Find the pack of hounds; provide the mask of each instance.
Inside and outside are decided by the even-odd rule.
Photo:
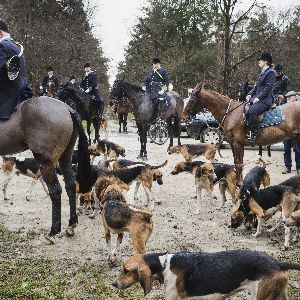
[[[94,185],[92,192],[82,194],[77,183],[78,212],[94,218],[101,214],[107,247],[108,262],[112,266],[116,265],[125,231],[129,233],[135,255],[126,260],[112,285],[116,288],[123,290],[139,282],[146,296],[151,291],[154,279],[164,284],[165,298],[169,300],[184,299],[224,299],[242,290],[249,290],[251,299],[267,300],[288,299],[286,292],[288,281],[287,271],[291,269],[300,271],[300,263],[283,263],[262,252],[243,250],[237,250],[208,253],[203,252],[155,253],[146,254],[146,246],[153,229],[157,201],[153,192],[153,184],[163,185],[163,168],[168,164],[167,160],[158,165],[152,165],[142,162],[125,159],[125,148],[115,143],[105,140],[101,140],[89,147],[92,162],[97,156],[104,157],[99,163],[92,166]],[[277,185],[270,186],[270,177],[263,161],[248,170],[240,188],[238,187],[236,173],[234,165],[216,162],[215,155],[219,149],[213,145],[203,144],[174,146],[167,150],[170,158],[175,154],[182,155],[185,160],[176,164],[171,172],[174,177],[184,172],[194,176],[195,188],[195,214],[199,214],[205,200],[202,196],[206,193],[211,209],[222,209],[227,201],[226,192],[230,195],[232,203],[231,221],[229,227],[233,229],[243,225],[257,237],[261,234],[264,222],[281,210],[282,221],[278,224],[284,226],[284,238],[283,249],[288,250],[290,242],[290,231],[292,226],[296,227],[296,240],[300,237],[300,176],[294,176]],[[22,174],[33,178],[25,198],[30,201],[32,189],[37,181],[41,182],[46,194],[48,192],[38,165],[34,158],[3,157],[2,168],[4,176],[0,183],[6,201],[8,185],[15,175]],[[147,202],[141,207],[137,205],[138,192],[141,185],[145,191]],[[134,199],[127,200],[126,193],[135,182]],[[77,173],[77,151],[75,150],[72,157],[73,169]],[[221,199],[217,199],[212,194],[218,184]],[[116,246],[112,247],[111,234],[117,235]],[[56,173],[60,173],[58,165]]]

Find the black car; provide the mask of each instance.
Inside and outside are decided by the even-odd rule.
[[[218,146],[221,146],[223,142],[224,138],[223,130],[219,127],[219,123],[216,120],[212,115],[211,113],[207,112],[205,113],[201,113],[197,114],[195,118],[193,120],[186,124],[186,128],[187,134],[191,137],[195,139],[199,139],[201,142],[214,144]]]

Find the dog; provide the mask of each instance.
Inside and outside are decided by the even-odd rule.
[[[106,243],[108,248],[109,256],[108,258],[111,264],[115,264],[118,250],[123,238],[124,232],[129,232],[135,253],[140,254],[145,253],[146,244],[153,230],[152,213],[147,211],[130,207],[126,202],[121,189],[118,185],[114,184],[109,186],[103,191],[102,200],[103,206],[102,215],[102,219],[105,232]],[[118,235],[115,251],[111,251],[111,232]]]
[[[300,264],[294,263],[283,263],[262,252],[251,251],[247,250],[233,250],[213,253],[200,252],[196,253],[187,252],[183,252],[171,254],[167,253],[156,253],[141,255],[135,255],[131,257],[123,264],[122,268],[115,281],[111,284],[116,288],[124,290],[136,283],[140,283],[143,289],[145,296],[151,291],[154,279],[158,279],[160,283],[164,283],[166,300],[197,299],[226,299],[240,291],[245,290],[249,290],[251,294],[251,299],[263,300],[288,299],[286,290],[288,282],[288,275],[286,271],[291,270],[296,270],[300,271]]]
[[[153,181],[156,181],[160,185],[164,184],[162,179],[163,173],[159,169],[167,165],[168,161],[166,160],[163,164],[155,166],[143,163],[139,165],[133,165],[129,168],[120,168],[113,171],[113,175],[117,177],[127,184],[131,185],[133,181],[136,181],[136,185],[134,193],[134,200],[137,200],[138,198],[137,194],[140,186],[143,185],[147,198],[147,202],[145,206],[149,208],[152,211],[154,211],[155,202],[155,198],[154,194],[152,190]]]
[[[224,206],[225,202],[227,201],[225,193],[227,189],[232,198],[233,206],[235,206],[237,201],[237,195],[236,197],[237,187],[237,180],[235,167],[236,166],[222,163],[212,163],[216,177],[213,184],[219,183],[219,188],[222,199],[222,203],[220,208]],[[171,172],[172,175],[176,175],[182,172],[186,172],[194,174],[199,166],[200,166],[205,162],[199,161],[195,161],[191,162],[181,162],[177,163],[173,170]]]
[[[2,156],[3,162],[1,168],[6,178],[0,183],[0,187],[2,187],[4,196],[4,200],[8,200],[7,195],[7,188],[10,181],[11,181],[15,174],[17,175],[22,174],[32,178],[31,184],[26,194],[26,200],[29,201],[31,194],[33,188],[37,181],[40,181],[46,194],[48,195],[48,190],[46,185],[44,181],[40,170],[40,166],[37,161],[33,158],[11,157],[6,156]]]
[[[169,155],[173,154],[174,153],[179,154],[180,152],[184,158],[186,162],[190,162],[195,158],[199,157],[200,156],[204,156],[206,159],[211,161],[214,160],[215,155],[217,150],[218,150],[220,157],[222,157],[220,153],[219,148],[214,145],[206,143],[195,144],[186,144],[174,146],[170,147],[168,151],[167,151]]]
[[[92,154],[93,156],[92,161],[94,160],[96,156],[100,156],[102,154],[104,155],[104,159],[106,160],[116,158],[120,156],[125,157],[125,148],[115,143],[105,140],[98,140],[97,144],[93,144],[88,148],[91,156]]]
[[[93,214],[92,212],[89,216],[90,218],[94,218],[98,215],[100,210],[102,210],[103,206],[103,201],[102,196],[103,198],[103,192],[111,185],[118,185],[119,188],[123,191],[127,191],[129,190],[129,186],[118,178],[109,174],[109,176],[105,175],[101,176],[99,176],[94,186],[93,198],[95,202]]]
[[[300,185],[296,188],[292,186],[284,185],[284,182],[280,184],[275,186],[270,186],[264,189],[258,190],[253,191],[240,205],[239,209],[232,214],[231,219],[231,228],[237,228],[244,222],[246,217],[251,213],[257,217],[257,228],[256,232],[253,236],[257,237],[261,234],[261,230],[262,224],[263,219],[267,218],[271,216],[281,208],[282,208],[282,214],[283,222],[290,217],[297,207],[300,207]],[[289,247],[289,239],[290,231],[288,227],[284,222],[285,232],[284,248],[286,251]]]
[[[260,187],[262,183],[264,187],[268,187],[270,184],[270,177],[267,171],[266,170],[266,166],[264,162],[262,160],[262,165],[253,167],[246,175],[242,183],[241,187],[237,193],[237,200],[241,202],[246,200],[252,192],[257,191]]]

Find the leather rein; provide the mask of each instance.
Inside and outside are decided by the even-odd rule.
[[[236,109],[246,103],[242,103],[237,106],[234,108],[230,110],[230,108],[232,101],[235,101],[232,99],[231,98],[227,107],[226,112],[224,115],[220,124],[220,127],[223,127],[223,124],[225,120],[227,115]],[[198,94],[194,93],[190,93],[190,96],[193,96],[199,99],[201,99],[201,98]],[[198,103],[200,104],[202,111],[205,107],[201,104],[201,102]]]

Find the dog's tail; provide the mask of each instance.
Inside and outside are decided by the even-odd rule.
[[[91,174],[90,155],[88,149],[88,141],[81,122],[81,119],[77,112],[70,108],[69,110],[74,126],[77,130],[79,138],[78,147],[78,180],[81,193],[86,193],[90,191],[92,187],[93,183],[92,177]]]
[[[150,168],[151,170],[161,168],[167,165],[168,161],[167,159],[163,164],[156,166],[151,166]]]
[[[300,264],[298,263],[288,263],[284,262],[286,263],[279,263],[279,265],[280,269],[284,271],[291,270],[296,270],[300,271]]]
[[[137,208],[134,207],[130,205],[129,207],[130,209],[131,210],[135,212],[143,214],[151,218],[153,215],[153,213],[152,212]]]

